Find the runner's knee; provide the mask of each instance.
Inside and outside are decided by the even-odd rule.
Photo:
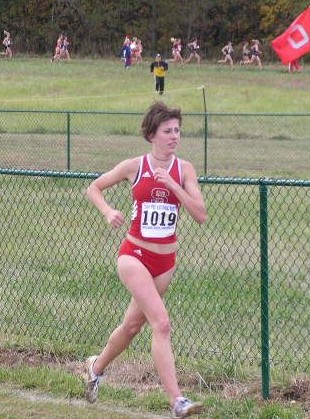
[[[143,325],[143,323],[136,321],[130,321],[132,322],[124,323],[122,325],[123,333],[125,333],[127,337],[131,339],[137,335],[140,332]]]

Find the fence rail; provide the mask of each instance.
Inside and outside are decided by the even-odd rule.
[[[309,353],[310,312],[306,309],[310,304],[309,227],[310,181],[216,177],[200,176],[199,180],[209,211],[209,220],[204,226],[197,226],[184,211],[180,218],[178,266],[167,302],[173,321],[173,341],[177,356],[188,357],[202,369],[217,365],[229,376],[235,376],[239,367],[255,373],[261,369],[263,397],[269,398],[271,371],[310,372]],[[83,192],[91,180],[97,177],[99,173],[0,169],[0,206],[2,217],[0,236],[1,247],[0,298],[2,317],[0,324],[0,334],[35,342],[65,342],[81,347],[84,343],[101,347],[111,331],[120,320],[124,309],[128,302],[128,295],[117,279],[115,260],[117,249],[129,223],[130,205],[130,188],[126,185],[118,186],[109,191],[107,198],[127,215],[125,226],[119,230],[110,229],[95,208],[88,203]],[[134,343],[135,352],[147,353],[149,332],[147,328]],[[100,329],[94,335],[92,326],[95,322]]]
[[[139,128],[143,113],[136,112],[78,111],[0,110],[0,144],[1,150],[0,167],[30,170],[88,171],[105,171],[122,159],[147,151],[147,144],[142,138]],[[188,159],[194,163],[199,175],[241,177],[245,176],[257,178],[264,176],[305,179],[309,178],[310,145],[309,141],[310,123],[310,113],[289,114],[221,113],[203,112],[201,113],[184,113],[184,120],[181,145],[179,155]]]

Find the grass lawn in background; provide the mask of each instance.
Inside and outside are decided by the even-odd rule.
[[[152,101],[159,98],[154,91],[154,81],[150,71],[150,59],[145,58],[142,64],[132,66],[129,70],[125,70],[121,59],[82,59],[74,58],[69,62],[51,63],[48,58],[17,57],[10,61],[3,59],[0,64],[0,109],[114,110],[121,111],[145,111]],[[306,65],[301,73],[289,74],[286,68],[279,64],[267,65],[261,70],[256,67],[247,67],[236,65],[232,68],[204,61],[200,67],[190,62],[183,67],[170,62],[166,83],[166,91],[162,99],[172,106],[180,106],[185,112],[204,112],[204,100],[201,86],[205,86],[207,110],[211,112],[308,112],[310,108],[310,69]]]
[[[152,419],[169,417],[167,399],[162,393],[157,378],[149,361],[139,363],[131,353],[117,361],[108,381],[102,387],[98,404],[92,407],[83,401],[82,366],[81,360],[91,349],[66,346],[51,346],[43,344],[32,347],[20,337],[1,336],[0,394],[1,398],[0,416],[4,418],[42,417],[103,418],[116,419],[139,418]],[[134,65],[126,71],[120,59],[82,59],[74,58],[69,62],[51,63],[49,58],[17,57],[10,61],[3,59],[0,63],[0,109],[35,110],[139,111],[144,112],[151,102],[159,98],[154,91],[153,78],[149,70],[151,60],[145,59],[141,65]],[[220,66],[206,60],[200,67],[190,63],[181,68],[171,62],[166,80],[166,92],[161,99],[171,106],[180,106],[185,112],[204,112],[204,91],[207,110],[213,112],[303,113],[310,111],[310,70],[306,65],[302,73],[290,74],[280,65],[267,65],[261,70],[255,67],[242,67],[237,65],[233,68]],[[243,370],[244,378],[232,380],[226,373],[221,377],[210,368],[210,377],[200,376],[189,365],[183,369],[182,386],[187,390],[187,394],[204,402],[206,411],[202,418],[215,419],[273,419],[301,419],[307,417],[310,407],[310,386],[308,378],[298,377],[292,381],[284,377],[272,377],[276,383],[271,401],[262,401],[260,383],[254,376],[250,381]],[[59,283],[59,294],[69,303],[70,297],[73,311],[75,298],[80,295],[79,284],[69,290],[74,294],[64,293],[63,283]],[[16,249],[16,257],[25,249],[21,247]],[[22,199],[32,198],[23,191]],[[44,191],[37,187],[36,192],[43,195]],[[242,280],[239,285],[240,292],[248,290],[242,290]],[[51,275],[53,280],[53,273],[45,272],[46,276]],[[26,294],[18,302],[26,300]],[[229,365],[233,369],[239,366]]]

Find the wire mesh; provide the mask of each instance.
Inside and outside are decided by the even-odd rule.
[[[130,188],[126,183],[108,191],[107,199],[127,216],[125,226],[119,230],[111,229],[100,214],[86,199],[85,190],[94,174],[77,173],[71,176],[65,173],[56,173],[53,177],[43,172],[18,173],[2,170],[0,178],[0,209],[2,214],[0,235],[1,249],[0,294],[1,314],[0,333],[53,342],[65,342],[77,345],[87,344],[101,346],[121,319],[130,297],[118,279],[116,269],[117,250],[129,224],[130,212]],[[178,254],[178,265],[172,285],[166,298],[173,325],[173,342],[177,355],[191,358],[198,362],[221,363],[230,374],[239,365],[250,365],[256,369],[261,363],[260,238],[259,190],[257,182],[222,181],[212,182],[207,178],[200,183],[208,207],[209,221],[201,226],[194,223],[185,212],[181,213],[178,230],[180,247]],[[309,370],[309,305],[310,301],[309,254],[309,183],[295,185],[269,181],[268,186],[269,218],[270,314],[270,344],[272,365],[290,370]],[[149,351],[149,332],[148,328],[133,342],[136,350]]]

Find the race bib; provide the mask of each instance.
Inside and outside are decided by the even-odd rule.
[[[141,223],[140,227],[142,236],[148,238],[163,238],[171,236],[175,233],[178,214],[178,210],[177,206],[172,204],[160,203],[144,202],[142,204]]]

